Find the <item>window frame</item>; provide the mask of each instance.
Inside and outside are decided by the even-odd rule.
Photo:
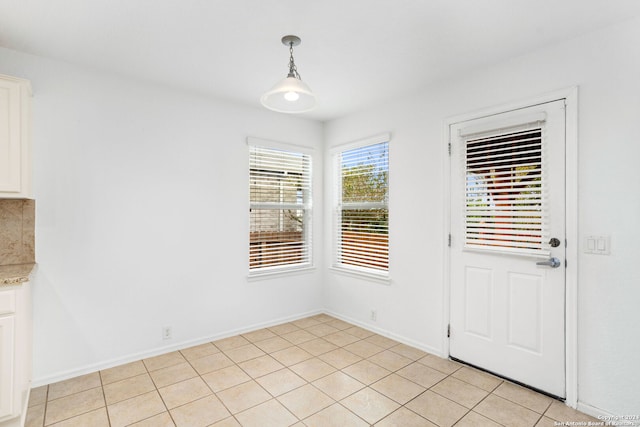
[[[275,275],[300,273],[314,268],[313,257],[313,162],[314,149],[310,147],[252,137],[247,137],[248,182],[247,187],[249,192],[248,197],[249,212],[248,225],[249,242],[248,249],[248,272],[247,276],[249,280],[264,277],[271,277]],[[279,210],[290,209],[293,205],[303,211],[303,218],[302,235],[303,249],[307,254],[304,261],[297,263],[276,265],[252,268],[250,264],[251,254],[251,209],[278,209],[278,205],[283,205]],[[251,202],[252,177],[251,164],[252,147],[268,150],[280,151],[297,155],[305,155],[308,160],[308,187],[303,190],[303,199],[301,203],[284,202],[280,203],[268,202]]]
[[[342,197],[343,193],[342,184],[342,157],[343,153],[360,148],[387,143],[387,174],[390,170],[390,155],[391,133],[384,133],[335,146],[331,149],[333,186],[332,195],[332,238],[331,242],[332,248],[329,268],[333,271],[351,276],[377,281],[384,284],[390,284],[391,259],[390,252],[391,247],[389,210],[390,190],[390,182],[388,178],[385,202],[371,202],[370,206],[386,208],[387,220],[387,270],[377,268],[346,264],[340,261],[342,226]]]

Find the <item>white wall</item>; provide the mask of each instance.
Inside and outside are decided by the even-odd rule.
[[[168,346],[214,337],[321,310],[321,271],[317,269],[308,274],[248,282],[248,151],[245,137],[252,136],[315,147],[314,166],[322,171],[322,124],[316,122],[229,104],[205,97],[82,69],[55,61],[0,49],[0,73],[31,79],[33,90],[33,140],[34,194],[37,205],[36,246],[37,270],[33,278],[35,338],[34,383],[46,383],[163,350]],[[315,202],[322,206],[322,174],[317,173],[314,180]],[[172,326],[173,340],[161,341],[161,327]],[[316,261],[322,266],[321,239],[316,239]],[[318,236],[322,223],[320,209],[314,219]]]
[[[611,256],[579,254],[578,276],[578,392],[579,408],[593,413],[640,414],[640,336],[637,327],[640,299],[640,273],[636,266],[638,255],[640,204],[638,164],[640,145],[637,134],[640,112],[640,20],[636,19],[481,70],[466,70],[448,80],[380,106],[325,124],[326,152],[335,145],[386,131],[393,132],[390,147],[390,192],[391,286],[339,275],[330,271],[326,275],[325,304],[328,311],[379,329],[437,353],[444,354],[443,283],[444,242],[443,179],[444,144],[443,125],[446,118],[502,104],[523,100],[575,85],[579,86],[579,241],[570,244],[581,245],[586,235],[611,235]],[[378,310],[378,322],[368,320],[371,308]],[[325,199],[330,200],[331,183],[326,176]],[[325,226],[330,227],[330,206],[325,206]],[[326,260],[330,260],[330,241],[325,239]],[[327,172],[330,165],[328,156],[324,165]]]

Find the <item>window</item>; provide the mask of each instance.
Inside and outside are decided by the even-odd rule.
[[[310,266],[311,260],[311,159],[309,154],[282,149],[268,148],[256,145],[250,145],[250,211],[249,264],[250,273],[261,273]]]
[[[383,135],[350,146],[336,153],[337,187],[336,191],[335,228],[335,253],[334,266],[355,271],[387,275],[389,267],[388,188],[389,181],[388,145],[389,135]]]
[[[545,142],[543,121],[535,121],[521,126],[475,134],[463,135],[466,173],[465,193],[465,247],[476,250],[506,252],[524,255],[549,255],[545,246],[548,239],[548,217],[547,213],[544,165]]]

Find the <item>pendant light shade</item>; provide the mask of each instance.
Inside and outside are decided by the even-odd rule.
[[[277,83],[274,87],[265,93],[261,98],[261,102],[265,107],[274,111],[285,113],[302,113],[312,110],[316,104],[316,100],[315,96],[311,90],[301,79],[294,61],[293,54],[293,46],[299,45],[301,41],[299,37],[290,35],[282,38],[282,43],[289,47],[290,51],[289,72],[286,78]]]
[[[267,108],[278,112],[289,113],[300,113],[312,110],[316,102],[315,96],[304,82],[294,77],[286,77],[278,83],[261,97],[262,104]]]

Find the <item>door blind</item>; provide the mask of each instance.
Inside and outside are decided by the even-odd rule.
[[[388,207],[388,141],[344,151],[338,156],[340,176],[339,201],[335,223],[338,228],[336,235],[336,263],[341,266],[370,269],[387,272],[389,264]]]
[[[273,149],[255,146],[250,146],[250,270],[269,269],[276,267],[287,267],[305,265],[310,263],[311,236],[310,232],[311,184],[311,160],[308,154]]]
[[[478,135],[468,135],[465,139],[464,159],[466,172],[465,205],[465,247],[469,249],[503,252],[522,255],[549,256],[547,244],[548,238],[547,190],[545,176],[545,151],[544,122],[537,122],[526,126],[509,130],[502,129]]]

